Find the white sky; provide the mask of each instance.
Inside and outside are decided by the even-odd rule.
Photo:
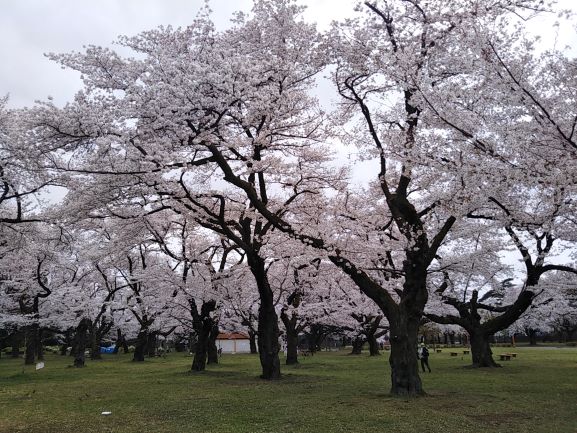
[[[162,25],[185,26],[189,24],[205,2],[201,0],[2,0],[0,14],[0,95],[10,94],[9,106],[14,107],[30,106],[37,100],[44,100],[51,95],[58,105],[68,101],[81,86],[79,73],[64,69],[44,57],[44,53],[53,52],[59,53],[82,50],[86,44],[109,46],[119,35],[131,35]],[[320,30],[327,28],[332,20],[340,20],[351,14],[357,0],[297,0],[307,6],[306,19],[317,23]],[[235,10],[250,11],[252,0],[209,0],[210,6],[213,11],[213,18],[218,28],[226,28]],[[547,46],[554,42],[557,32],[550,19],[534,25],[534,32],[542,35]],[[558,44],[577,46],[577,37],[574,29],[567,27],[561,29]],[[560,0],[560,4],[577,12],[577,0]]]
[[[59,53],[82,50],[83,45],[109,45],[120,35],[133,35],[160,25],[187,26],[204,4],[204,0],[2,0],[0,11],[0,96],[10,94],[10,107],[30,106],[37,100],[44,100],[51,95],[59,105],[71,99],[81,85],[78,73],[68,70],[63,70],[55,63],[44,57],[44,53],[53,52]],[[326,28],[333,19],[342,19],[353,7],[356,0],[301,0],[308,8],[306,14],[307,20],[318,23],[320,29]],[[217,28],[226,28],[234,11],[239,10],[250,12],[252,0],[211,0],[210,5]]]

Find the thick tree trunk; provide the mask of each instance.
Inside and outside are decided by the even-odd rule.
[[[391,348],[389,362],[391,369],[391,394],[394,396],[407,396],[411,397],[420,396],[425,394],[419,374],[417,353],[418,343],[418,329],[420,318],[412,317],[407,313],[399,315],[395,320],[390,320],[390,337]]]
[[[43,340],[43,336],[44,330],[41,328],[39,328],[37,334],[37,339],[36,350],[37,360],[39,361],[43,361],[45,360],[44,351]]]
[[[530,346],[536,346],[537,344],[537,331],[534,329],[529,329],[527,332],[527,334],[529,338],[529,342]]]
[[[154,332],[150,332],[149,334],[148,332],[147,340],[146,349],[148,357],[153,358],[156,356],[157,352],[157,334]]]
[[[353,355],[359,355],[362,353],[362,349],[364,342],[364,338],[361,337],[357,337],[353,339],[352,344],[352,350],[350,354]]]
[[[11,357],[14,358],[18,358],[20,355],[20,337],[18,336],[14,336],[11,342],[12,344]]]
[[[27,327],[25,333],[25,338],[26,342],[25,346],[25,365],[31,365],[35,364],[36,360],[38,339],[38,324],[32,324]]]
[[[293,330],[290,333],[287,329],[286,341],[287,347],[286,365],[291,365],[298,364],[298,333]]]
[[[470,332],[470,336],[472,360],[472,366],[476,368],[485,367],[501,367],[493,359],[490,345],[490,341],[493,335],[488,335],[480,331]]]
[[[117,338],[115,343],[115,347],[113,353],[118,355],[121,345],[124,349],[124,353],[128,353],[128,346],[120,328],[118,328],[117,331]]]
[[[190,336],[191,344],[191,349],[195,352],[191,369],[193,371],[204,371],[206,367],[209,354],[209,347],[211,347],[211,338],[216,351],[216,338],[218,335],[218,326],[215,326],[214,322],[211,316],[212,312],[216,309],[216,302],[213,300],[203,302],[199,314],[195,300],[192,297],[189,301],[195,334],[194,338]],[[218,352],[216,356],[218,357]]]
[[[92,329],[90,333],[90,359],[93,360],[97,360],[102,359],[102,357],[100,351],[100,340],[97,329]]]
[[[279,336],[278,317],[275,310],[274,297],[266,273],[264,260],[256,255],[251,254],[247,254],[248,262],[256,282],[259,293],[260,301],[258,316],[258,347],[259,355],[262,371],[261,378],[268,380],[274,380],[279,379],[281,375],[279,354],[280,348],[279,341]]]
[[[219,334],[219,329],[218,324],[214,324],[210,329],[208,340],[208,355],[207,364],[218,364],[219,360],[218,349],[216,344],[216,340]]]
[[[271,302],[265,302],[270,305],[265,305],[261,299],[261,304],[259,310],[258,339],[258,348],[262,371],[261,378],[269,380],[274,380],[279,379],[281,375],[280,370],[280,363],[279,354],[280,348],[278,340],[279,335],[278,318],[271,300]]]
[[[374,335],[367,336],[367,340],[369,345],[369,355],[372,356],[380,356],[379,348],[377,340]]]
[[[143,362],[147,351],[148,333],[148,328],[141,328],[138,334],[137,339],[135,346],[135,349],[132,361],[137,362]]]
[[[195,353],[191,369],[193,371],[204,371],[206,367],[207,359],[208,346],[209,330],[202,330],[197,334],[197,338],[195,346]]]
[[[73,348],[74,356],[74,367],[80,368],[85,366],[85,353],[89,337],[89,329],[91,325],[91,321],[87,318],[83,318],[76,329]]]
[[[281,312],[281,319],[284,325],[286,333],[286,349],[287,353],[286,358],[286,365],[293,365],[298,364],[298,332],[296,328],[296,317],[289,317],[284,309]]]
[[[250,353],[253,354],[257,354],[258,352],[256,340],[256,333],[252,331],[249,331],[248,336],[249,334],[249,339]]]

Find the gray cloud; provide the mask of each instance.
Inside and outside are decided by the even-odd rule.
[[[10,94],[10,107],[30,106],[37,100],[45,100],[50,94],[59,105],[68,101],[81,86],[79,74],[62,68],[44,57],[45,52],[58,52],[81,51],[83,46],[88,44],[108,46],[120,35],[133,35],[160,25],[187,26],[204,5],[203,0],[54,0],[8,0],[3,2],[0,17],[0,59],[0,95]],[[308,7],[306,15],[309,20],[319,22],[319,27],[326,28],[332,19],[339,19],[353,9],[354,0],[302,0]],[[211,0],[210,5],[217,28],[226,28],[235,10],[250,11],[252,0]]]

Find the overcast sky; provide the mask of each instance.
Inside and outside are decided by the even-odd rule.
[[[0,15],[0,96],[10,93],[10,107],[31,106],[35,100],[43,100],[50,96],[54,97],[56,103],[61,104],[70,99],[80,87],[79,74],[68,70],[64,70],[44,57],[44,53],[57,52],[81,51],[83,45],[109,45],[120,35],[131,35],[162,25],[187,26],[204,4],[204,0],[2,0]],[[320,28],[324,28],[334,19],[340,19],[353,8],[354,0],[300,0],[309,7],[306,14],[307,20],[318,22]],[[250,11],[252,0],[211,0],[210,5],[217,28],[227,28],[234,10]]]
[[[160,25],[187,26],[204,4],[204,0],[2,0],[0,15],[0,96],[10,93],[10,107],[30,106],[37,100],[44,100],[51,95],[58,105],[70,100],[81,84],[78,73],[63,69],[44,57],[44,53],[55,52],[81,51],[83,45],[109,45],[120,35],[133,35]],[[298,0],[307,6],[306,19],[319,25],[320,30],[326,28],[332,20],[345,18],[352,10],[356,0]],[[226,28],[235,10],[250,11],[252,0],[211,0],[210,4],[213,11],[213,18],[218,28]],[[552,41],[556,35],[550,21],[534,27],[536,32],[542,34],[546,40]],[[564,28],[559,43],[577,45],[577,40],[574,29]],[[561,0],[562,4],[577,11],[577,0]]]

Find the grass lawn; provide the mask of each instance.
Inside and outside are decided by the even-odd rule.
[[[505,368],[488,371],[465,368],[469,361],[467,356],[450,357],[447,348],[441,353],[431,353],[430,362],[433,372],[422,374],[428,397],[409,401],[388,397],[389,371],[386,352],[382,357],[349,356],[344,353],[322,353],[302,359],[299,366],[283,368],[283,380],[268,383],[259,379],[258,357],[247,355],[224,355],[220,364],[202,373],[188,373],[192,358],[177,353],[138,364],[132,363],[129,355],[105,355],[104,361],[88,362],[85,369],[68,368],[72,358],[48,355],[45,369],[23,368],[22,360],[0,359],[0,433],[131,432],[272,432],[408,432],[412,433],[515,432],[549,433],[556,432],[577,433],[577,348],[545,349],[517,348],[518,358],[504,363]],[[511,350],[496,347],[495,354]],[[101,411],[112,411],[111,416],[102,416]]]

